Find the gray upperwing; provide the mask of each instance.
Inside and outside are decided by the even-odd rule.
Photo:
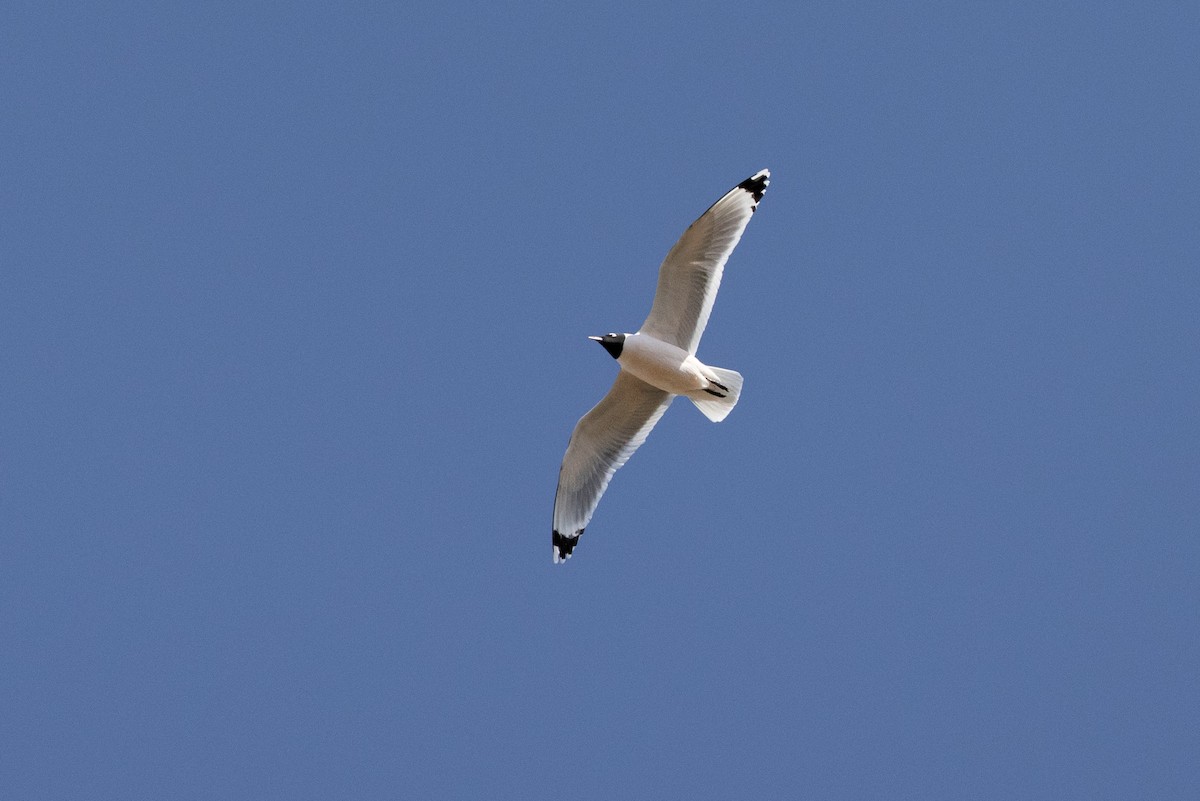
[[[651,311],[642,326],[641,331],[694,354],[707,323],[720,283],[725,263],[738,242],[769,182],[769,171],[764,169],[742,182],[715,203],[688,228],[667,255],[660,268],[658,283]]]
[[[668,407],[674,396],[656,388],[621,370],[607,395],[578,421],[572,434],[562,464],[554,505],[552,541],[556,563],[567,559],[591,517],[612,476],[641,445]]]

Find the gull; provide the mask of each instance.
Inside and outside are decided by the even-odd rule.
[[[602,400],[579,420],[573,431],[561,467],[553,514],[553,561],[558,564],[569,559],[616,470],[622,466],[643,443],[676,395],[686,396],[710,421],[721,422],[738,402],[743,380],[736,371],[706,365],[696,358],[696,351],[712,309],[725,265],[769,184],[769,171],[764,169],[743,181],[718,200],[688,228],[667,255],[660,268],[655,297],[648,317],[636,333],[614,333],[588,337],[602,345],[621,367],[614,384]]]

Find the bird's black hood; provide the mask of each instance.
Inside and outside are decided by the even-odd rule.
[[[626,336],[624,333],[610,333],[600,337],[588,337],[591,339],[600,343],[614,359],[619,359],[622,352]]]

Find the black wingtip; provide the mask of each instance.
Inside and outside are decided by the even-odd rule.
[[[768,169],[764,169],[740,183],[737,188],[746,191],[751,194],[754,204],[754,209],[756,209],[758,203],[764,195],[766,188],[769,184],[770,173]]]
[[[556,530],[552,531],[552,543],[554,550],[554,559],[555,563],[564,562],[570,557],[574,548],[583,532],[582,528],[572,536],[565,536]]]

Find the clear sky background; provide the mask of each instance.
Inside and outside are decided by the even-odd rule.
[[[7,799],[656,798],[1193,799],[1200,794],[1200,71],[1200,8],[1194,2],[469,4],[17,3],[6,5],[0,35],[0,780]],[[679,401],[613,483],[569,564],[551,565],[551,509],[560,462],[572,425],[609,387],[617,366],[586,335],[636,329],[648,311],[660,261],[687,224],[730,187],[765,166],[774,179],[728,268],[699,356],[746,375],[740,406],[719,426]]]

